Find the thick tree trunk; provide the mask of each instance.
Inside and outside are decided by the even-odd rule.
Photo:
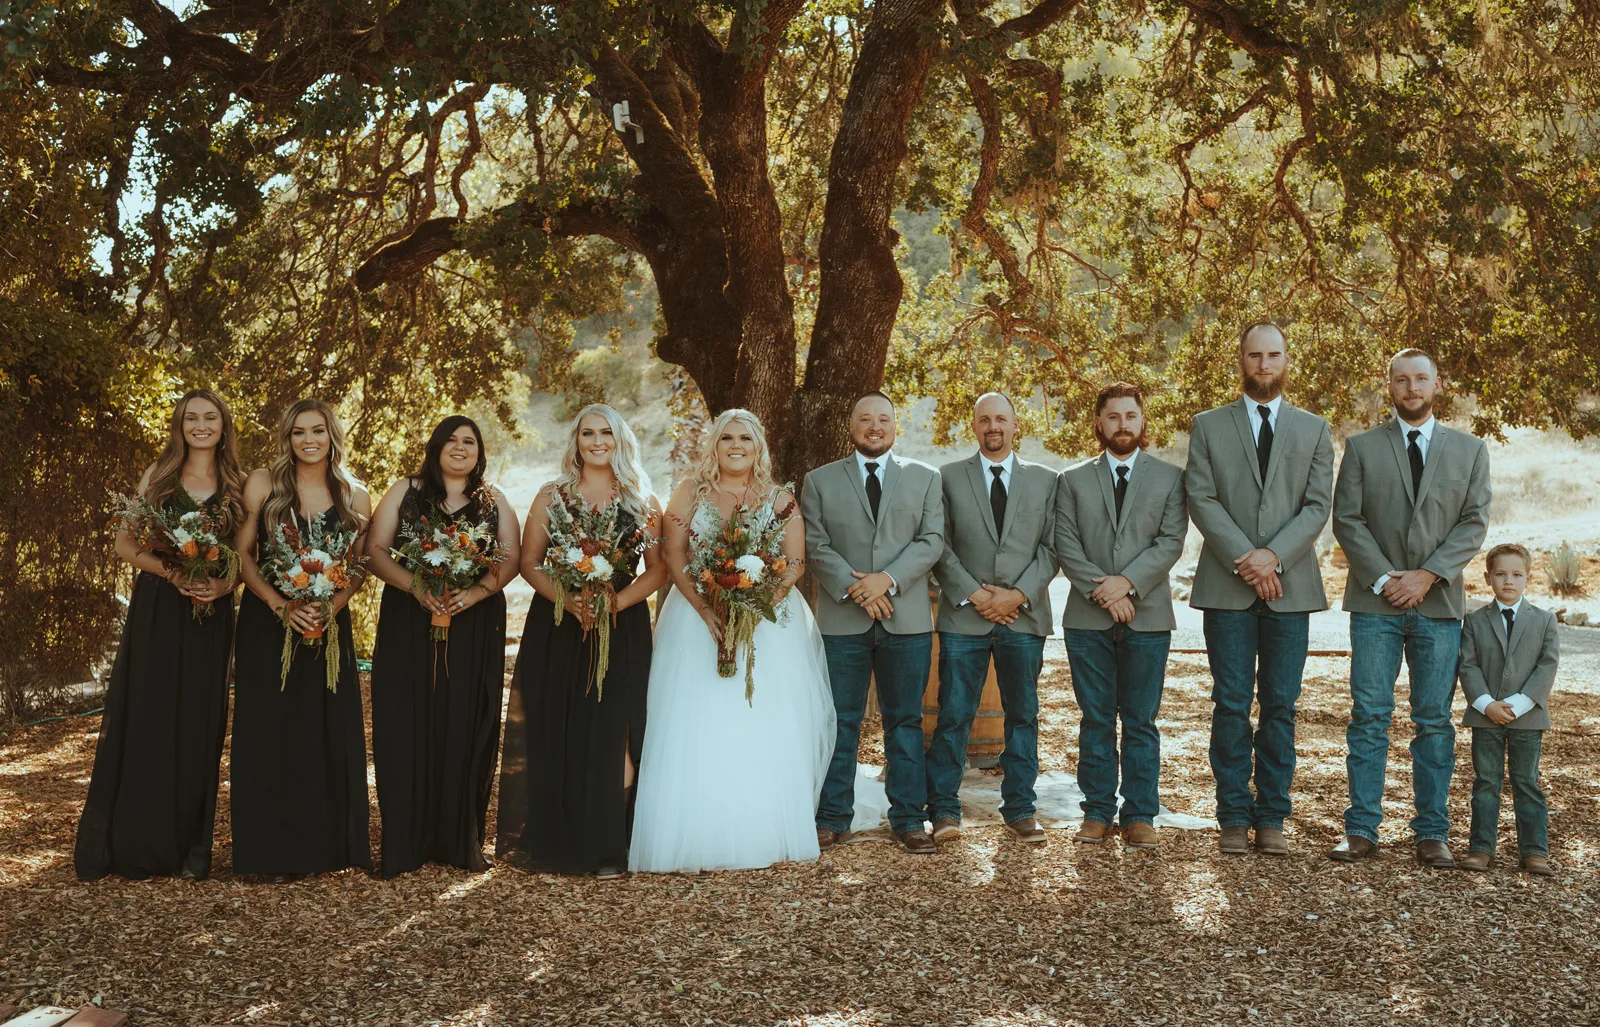
[[[939,0],[883,0],[877,5],[852,76],[830,162],[827,202],[820,245],[821,289],[804,382],[795,398],[793,421],[778,462],[786,474],[796,476],[847,451],[846,419],[854,398],[881,385],[890,337],[904,288],[893,252],[898,236],[889,223],[896,204],[895,178],[907,152],[907,127],[938,45],[934,19],[943,8]]]

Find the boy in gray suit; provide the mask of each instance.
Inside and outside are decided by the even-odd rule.
[[[1214,684],[1210,760],[1216,783],[1219,850],[1225,854],[1249,854],[1253,827],[1256,852],[1286,856],[1288,848],[1282,825],[1291,812],[1290,790],[1295,768],[1296,709],[1308,647],[1310,613],[1328,608],[1314,546],[1330,512],[1333,456],[1329,424],[1324,419],[1285,403],[1282,393],[1291,362],[1283,331],[1270,322],[1257,322],[1241,332],[1238,354],[1244,397],[1194,418],[1185,478],[1191,517],[1204,537],[1190,602],[1203,612],[1204,635]],[[1259,725],[1252,731],[1251,700],[1260,699]]]
[[[945,546],[934,571],[943,592],[939,616],[939,715],[926,755],[929,811],[936,843],[959,838],[961,826],[959,790],[966,763],[967,745],[992,656],[1004,715],[1004,750],[999,762],[1003,771],[1001,816],[1017,837],[1032,844],[1045,842],[1045,834],[1035,818],[1038,718],[1037,680],[1042,667],[1044,644],[1052,629],[1048,589],[1057,569],[1052,547],[1056,474],[1047,467],[1022,460],[1012,448],[1016,430],[1015,410],[1008,397],[990,392],[976,401],[972,426],[980,447],[978,453],[940,468],[945,515]]]
[[[801,503],[805,526],[808,568],[820,584],[814,612],[823,638],[837,718],[836,746],[822,787],[816,818],[819,848],[829,850],[849,828],[854,812],[854,787],[860,732],[869,683],[876,680],[887,765],[885,781],[891,827],[906,851],[921,854],[938,852],[925,826],[926,788],[921,706],[931,662],[932,619],[927,577],[943,549],[944,509],[938,472],[929,465],[893,455],[896,421],[893,405],[881,392],[862,395],[852,409],[849,430],[855,453],[811,471],[805,479]]]
[[[1457,673],[1465,602],[1463,570],[1485,541],[1491,495],[1488,452],[1484,441],[1440,424],[1433,414],[1439,371],[1432,355],[1407,348],[1390,359],[1387,378],[1394,409],[1390,421],[1348,439],[1334,495],[1333,531],[1350,563],[1342,606],[1350,615],[1352,712],[1347,731],[1347,768],[1350,802],[1344,814],[1346,839],[1328,854],[1336,861],[1360,862],[1377,848],[1396,686],[1402,657],[1409,669],[1411,718],[1417,729],[1410,747],[1415,814],[1411,822],[1417,861],[1428,868],[1452,869],[1446,802],[1455,759],[1450,705]]]
[[[1081,711],[1078,770],[1085,819],[1073,841],[1099,845],[1120,819],[1126,846],[1153,849],[1158,843],[1153,821],[1159,810],[1160,735],[1156,725],[1175,620],[1168,573],[1182,552],[1188,526],[1182,469],[1146,453],[1142,391],[1135,385],[1119,382],[1102,389],[1097,398],[1095,433],[1105,450],[1100,457],[1066,470],[1058,481],[1055,550],[1072,585],[1063,624],[1075,696]],[[1119,766],[1118,720],[1122,742]],[[1122,804],[1118,811],[1119,769]]]
[[[1529,551],[1519,544],[1500,544],[1489,550],[1484,579],[1494,594],[1494,600],[1466,617],[1462,635],[1459,681],[1469,705],[1462,722],[1471,729],[1474,773],[1470,851],[1457,865],[1468,871],[1489,871],[1496,848],[1501,793],[1508,766],[1512,785],[1517,841],[1523,871],[1546,877],[1553,872],[1548,860],[1548,810],[1538,779],[1542,734],[1552,726],[1547,706],[1557,672],[1559,646],[1555,616],[1522,598],[1532,566]]]

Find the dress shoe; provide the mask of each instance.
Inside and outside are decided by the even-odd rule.
[[[1034,817],[1028,817],[1007,824],[1008,829],[1020,840],[1033,844],[1041,844],[1046,842],[1046,833]]]
[[[932,829],[932,837],[936,843],[952,842],[959,839],[962,834],[961,822],[958,818],[948,817],[942,817],[935,820]]]
[[[1360,836],[1348,835],[1329,854],[1329,858],[1335,861],[1350,863],[1359,863],[1375,855],[1377,848],[1377,844],[1366,838]]]
[[[938,850],[937,844],[927,831],[920,829],[915,829],[897,835],[898,840],[906,852],[914,854],[936,854]]]
[[[1219,852],[1228,855],[1248,855],[1250,851],[1249,829],[1244,826],[1230,826],[1221,828],[1219,842]]]
[[[1536,855],[1529,855],[1521,857],[1521,869],[1530,874],[1538,876],[1554,876],[1554,870],[1547,857]]]
[[[1075,843],[1084,844],[1100,844],[1104,842],[1109,833],[1109,825],[1091,820],[1085,820],[1072,839]]]
[[[1123,843],[1126,847],[1140,849],[1155,849],[1159,847],[1158,833],[1152,824],[1141,821],[1125,826],[1122,832]]]
[[[1456,862],[1456,867],[1462,870],[1476,872],[1486,872],[1492,869],[1493,857],[1490,853],[1479,850],[1471,850],[1461,859]]]
[[[840,833],[821,827],[816,827],[816,833],[819,850],[824,852],[833,848],[838,842],[840,838]]]
[[[1275,828],[1257,827],[1254,833],[1254,845],[1256,853],[1272,856],[1286,856],[1290,853],[1285,833],[1280,829]]]
[[[1420,865],[1432,869],[1452,869],[1456,866],[1446,842],[1438,840],[1424,840],[1418,839],[1415,844],[1415,852],[1417,861]]]

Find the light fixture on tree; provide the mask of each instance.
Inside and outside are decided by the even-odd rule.
[[[636,144],[642,144],[644,138],[642,125],[630,119],[629,101],[624,100],[613,104],[613,120],[616,131],[620,134],[627,127],[633,127]]]

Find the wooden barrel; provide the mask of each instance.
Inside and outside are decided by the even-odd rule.
[[[978,710],[974,720],[967,748],[967,762],[969,767],[984,769],[995,767],[1004,748],[1004,733],[1003,712],[994,664],[991,658]],[[929,677],[923,699],[923,730],[925,747],[931,742],[936,729],[939,710],[939,636],[934,632]]]

